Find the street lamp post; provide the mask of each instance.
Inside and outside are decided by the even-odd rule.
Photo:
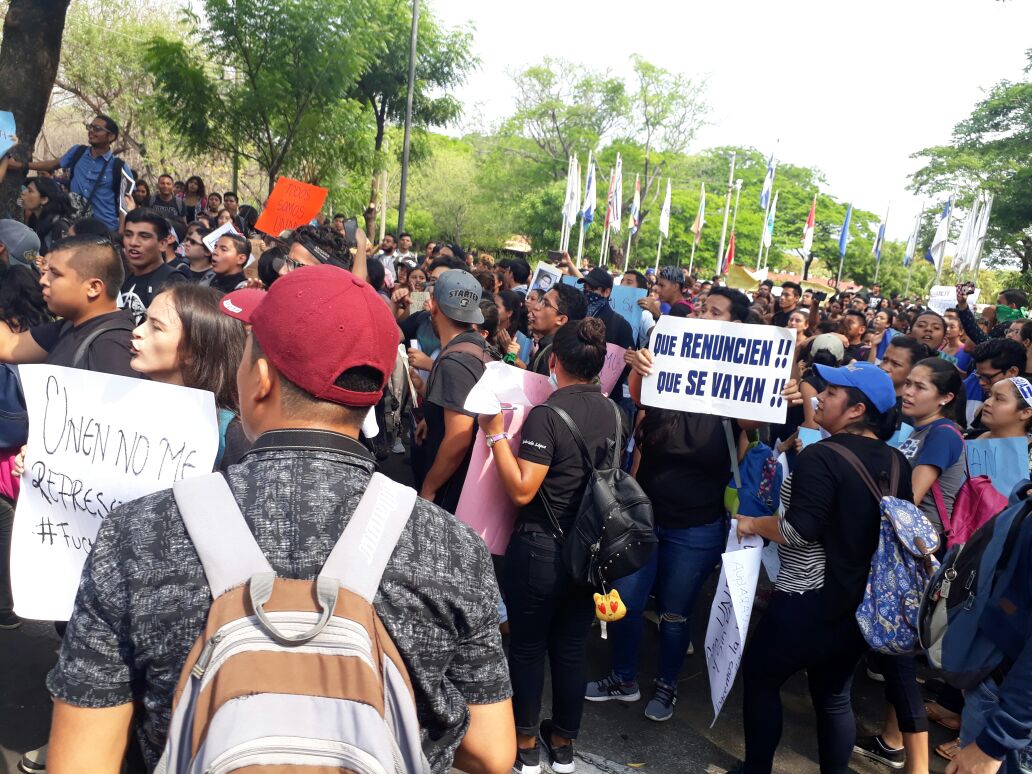
[[[411,128],[417,51],[417,40],[419,9],[419,0],[412,0],[413,5],[409,55],[409,68],[406,110],[403,139],[403,153],[400,186],[400,194],[397,233],[403,232],[406,207],[407,181],[409,161]]]

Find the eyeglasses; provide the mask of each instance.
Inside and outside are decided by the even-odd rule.
[[[107,125],[102,125],[94,124],[90,122],[87,122],[84,124],[88,131],[98,133],[105,132],[109,131]]]
[[[203,242],[194,238],[188,238],[183,241],[187,244],[198,246],[203,246]]]
[[[287,256],[273,258],[272,267],[276,273],[281,273],[286,266],[287,272],[292,271],[305,265],[301,262]]]
[[[557,313],[559,313],[559,310],[557,306],[547,301],[545,297],[543,296],[537,301],[539,308],[547,308],[551,309]]]
[[[1005,372],[1002,371],[997,371],[991,374],[987,374],[977,373],[977,380],[981,383],[992,384],[995,379],[1000,376]]]

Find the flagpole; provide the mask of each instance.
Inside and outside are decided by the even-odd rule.
[[[956,192],[950,194],[946,216],[946,221],[945,236],[942,248],[942,255],[938,263],[933,284],[938,285],[941,278],[942,269],[945,259],[945,250],[948,245],[949,231]]]
[[[694,276],[692,275],[694,263],[694,257],[696,249],[696,242],[693,236],[690,258],[689,271],[689,276]]]
[[[722,229],[717,258],[717,266],[720,267],[723,258],[731,199],[731,194],[734,181],[734,174],[736,159],[736,151],[732,151],[728,185],[725,200],[725,207],[723,219]]]
[[[663,235],[660,231],[659,237],[656,256],[655,271],[658,273],[662,247]],[[694,241],[693,243],[693,255],[694,253]]]
[[[581,203],[581,208],[579,222],[579,235],[577,253],[577,265],[579,269],[582,256],[585,236],[583,203]],[[589,155],[586,169],[585,188],[585,199],[587,198],[588,178],[591,174],[591,170],[593,151],[589,149]]]
[[[919,213],[915,220],[914,229],[911,238],[908,242],[908,246],[913,242],[915,255],[911,255],[910,261],[908,268],[907,280],[904,293],[904,297],[909,296],[910,287],[913,269],[914,261],[916,257],[917,245],[917,239],[927,200],[923,200]]]
[[[628,231],[629,233],[627,242],[627,246],[625,254],[625,260],[623,270],[625,274],[628,268],[631,251],[631,242],[633,234],[629,227]]]
[[[880,270],[880,263],[881,259],[880,254],[884,241],[884,237],[881,233],[879,236],[876,236],[876,241],[881,236],[881,244],[878,245],[878,251],[876,255],[876,270],[873,282],[873,284],[877,284]],[[879,227],[879,232],[882,232],[883,229],[887,229],[887,224],[889,215],[891,208],[891,200],[887,207],[885,219]]]
[[[735,230],[737,218],[737,213],[739,205],[741,191],[743,183],[742,178],[735,181],[736,193],[731,225],[731,229],[732,237],[735,233]],[[720,271],[725,257],[721,257],[717,267],[719,276],[724,276],[727,272]]]

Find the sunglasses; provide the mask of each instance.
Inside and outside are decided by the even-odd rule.
[[[287,256],[274,258],[271,264],[273,269],[277,273],[281,273],[285,266],[288,272],[306,265],[298,261]]]
[[[98,133],[105,132],[109,132],[108,126],[104,125],[99,125],[88,122],[84,124],[88,131]]]

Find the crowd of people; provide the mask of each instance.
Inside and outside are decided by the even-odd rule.
[[[757,535],[778,546],[780,573],[743,658],[745,774],[772,772],[782,732],[781,687],[805,669],[814,706],[821,772],[846,772],[854,754],[915,774],[929,771],[929,721],[958,732],[958,741],[937,747],[951,774],[1032,772],[1032,645],[984,680],[991,698],[969,713],[965,693],[947,686],[927,702],[918,681],[929,672],[918,655],[873,654],[856,621],[882,519],[859,468],[917,507],[943,537],[968,471],[966,442],[977,439],[1030,438],[1032,424],[1032,322],[1025,292],[1010,288],[976,314],[963,287],[944,314],[880,288],[830,294],[767,280],[745,293],[674,266],[624,273],[562,257],[558,268],[577,282],[531,288],[532,267],[523,256],[500,259],[447,242],[429,242],[419,251],[410,234],[386,234],[377,246],[345,215],[329,214],[280,235],[255,232],[258,211],[230,192],[209,191],[202,177],[141,179],[111,152],[119,126],[105,115],[87,122],[88,142],[57,159],[3,164],[2,172],[27,171],[18,217],[0,221],[0,363],[51,364],[208,390],[216,397],[220,440],[217,464],[271,568],[282,577],[315,580],[381,462],[392,454],[407,455],[419,497],[381,579],[374,609],[404,663],[421,730],[426,771],[572,772],[586,702],[639,702],[645,620],[659,622],[658,667],[642,713],[656,723],[674,717],[684,662],[695,651],[693,617],[721,560],[733,516],[740,536]],[[46,683],[55,703],[49,746],[26,753],[19,766],[26,772],[153,770],[167,745],[176,682],[204,626],[214,591],[170,490],[119,507],[105,519],[85,567],[70,621],[58,623],[62,652]],[[654,368],[649,333],[663,315],[785,328],[794,333],[795,358],[784,423],[775,425],[643,405],[642,386]],[[589,674],[585,651],[595,619],[591,588],[573,581],[563,560],[564,537],[574,527],[590,473],[613,462],[633,475],[652,505],[657,546],[645,565],[615,582],[628,614],[607,626],[612,660],[607,674]],[[479,537],[455,518],[476,443],[485,443],[518,517],[504,552],[493,556]],[[503,414],[479,415],[466,408],[469,393],[496,360],[547,377],[555,391],[528,413],[517,446],[510,445]],[[788,471],[762,513],[728,512],[724,490],[756,448],[785,457]],[[16,444],[0,454],[0,629],[19,627],[10,591],[9,553],[25,449]],[[885,721],[878,735],[858,737],[851,699],[853,675],[863,669],[885,683]],[[642,289],[641,324],[631,324],[608,303],[617,284]],[[609,344],[624,349],[625,371],[607,395],[598,384]],[[1025,581],[1012,598],[1025,630],[1032,635],[1032,583]],[[547,663],[551,677],[551,717],[541,719]],[[1020,562],[1032,563],[1032,540],[1016,538]],[[805,444],[808,430],[827,439]],[[214,244],[205,238],[230,223]]]

